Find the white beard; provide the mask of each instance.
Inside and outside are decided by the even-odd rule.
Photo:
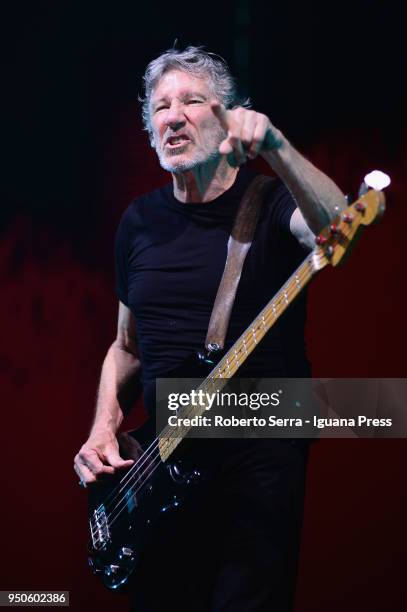
[[[216,129],[211,130],[210,137],[204,146],[199,146],[192,156],[184,156],[185,150],[186,152],[189,146],[196,146],[194,142],[186,144],[185,147],[179,147],[173,151],[169,149],[165,150],[160,146],[158,147],[154,145],[161,167],[165,170],[174,173],[181,173],[192,170],[198,166],[217,159],[220,155],[218,150],[220,143],[224,140],[226,133],[220,126],[216,126]]]

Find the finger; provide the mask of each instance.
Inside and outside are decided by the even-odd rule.
[[[253,139],[258,119],[257,118],[257,113],[256,113],[247,109],[245,113],[242,117],[241,139],[245,151],[248,152],[250,149]]]
[[[116,469],[123,469],[129,467],[134,464],[134,461],[130,459],[129,460],[125,460],[120,457],[117,453],[111,452],[104,455],[106,460],[110,465],[111,466]]]
[[[74,465],[74,469],[80,481],[84,482],[86,484],[90,484],[96,482],[96,478],[94,475],[86,466],[82,465],[80,468],[76,465]]]
[[[241,165],[246,161],[246,157],[241,140],[235,136],[229,135],[221,144],[219,147],[219,151],[221,154],[228,155],[232,156],[232,165]]]
[[[268,126],[268,121],[266,117],[258,117],[253,134],[252,141],[248,152],[249,158],[253,159],[257,156],[261,149],[265,140],[267,132]]]
[[[211,108],[213,112],[218,119],[223,129],[227,130],[227,136],[221,143],[219,147],[219,152],[224,155],[229,155],[233,154],[232,165],[240,165],[246,162],[246,158],[241,141],[241,135],[242,123],[233,119],[232,111],[227,111],[223,105],[218,102],[211,102]]]
[[[219,152],[224,155],[232,154],[233,150],[233,146],[231,142],[229,135],[225,140],[222,141],[219,147]]]
[[[114,468],[108,465],[104,465],[100,459],[96,451],[92,450],[87,451],[83,451],[79,453],[77,465],[79,464],[80,468],[84,466],[90,470],[93,474],[97,476],[101,474],[114,474]]]
[[[243,148],[242,144],[240,140],[233,137],[231,137],[222,142],[219,148],[219,152],[222,154],[228,155],[228,161],[233,167],[242,165],[246,160],[246,155]]]
[[[224,106],[224,105],[217,101],[213,101],[215,102],[211,102],[211,109],[214,114],[219,121],[222,127],[226,131],[228,131],[230,127],[230,122],[231,120],[230,115]]]
[[[240,138],[234,138],[232,141],[233,149],[233,153],[237,163],[239,166],[245,163],[247,158],[244,150],[242,142]]]

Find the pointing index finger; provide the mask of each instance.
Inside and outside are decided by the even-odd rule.
[[[213,101],[215,102],[211,102],[211,107],[212,111],[219,121],[222,127],[227,131],[228,131],[230,127],[228,119],[228,112],[224,106],[224,105],[217,101]]]

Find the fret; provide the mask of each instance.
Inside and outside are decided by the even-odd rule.
[[[234,351],[235,357],[239,368],[240,363],[239,365],[239,360],[238,358],[236,349],[234,349]]]
[[[248,353],[247,351],[247,348],[245,339],[244,337],[242,341],[245,352],[246,357]]]
[[[301,285],[297,272],[295,275],[295,280],[297,288],[297,289],[301,289]]]

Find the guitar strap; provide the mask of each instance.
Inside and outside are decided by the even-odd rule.
[[[250,183],[244,194],[237,211],[232,231],[228,241],[227,259],[212,311],[205,343],[205,347],[210,351],[215,351],[223,348],[236,293],[245,259],[252,243],[262,204],[268,188],[273,179],[263,175],[257,175]]]

